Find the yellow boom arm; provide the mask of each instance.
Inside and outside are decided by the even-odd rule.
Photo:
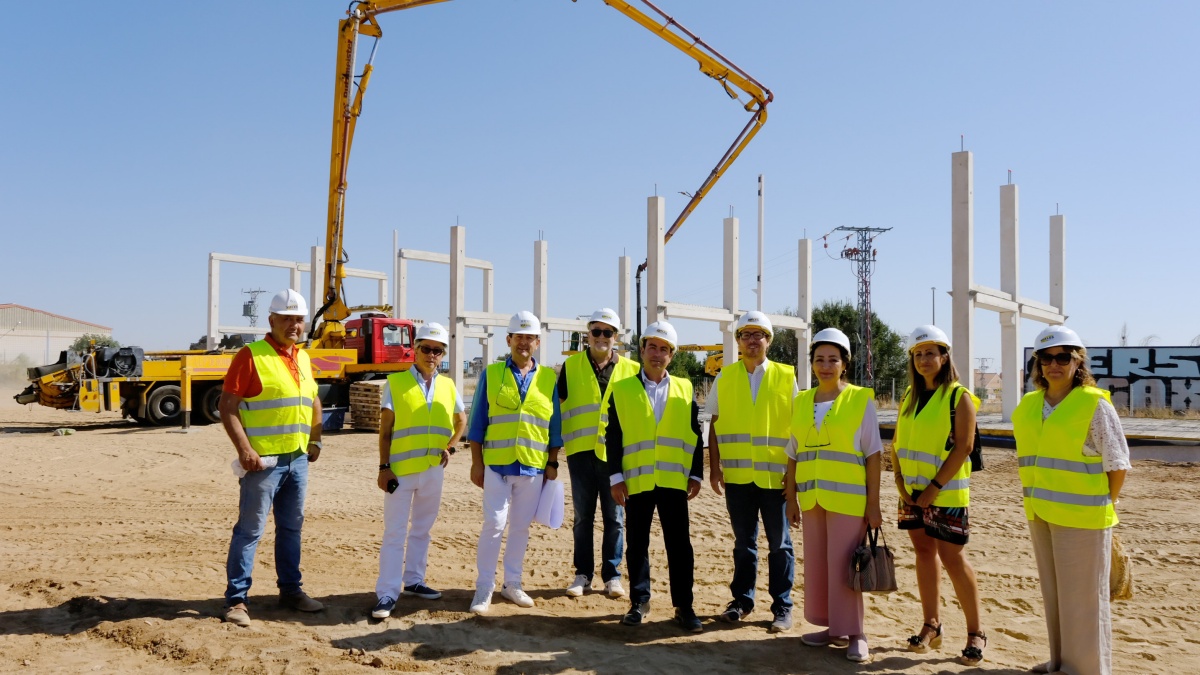
[[[346,333],[341,322],[350,316],[352,309],[345,302],[343,287],[346,258],[343,248],[347,168],[356,124],[373,67],[372,62],[382,32],[377,21],[378,14],[445,2],[449,0],[365,0],[353,2],[339,25],[324,276],[324,295],[318,312],[320,324],[313,327],[310,338],[317,348],[342,348]],[[657,15],[657,20],[624,0],[603,0],[609,5],[697,61],[702,72],[718,81],[731,98],[739,98],[731,86],[749,95],[743,107],[753,115],[664,235],[668,241],[764,124],[767,117],[766,107],[773,99],[771,92],[734,64],[647,0],[639,1]],[[359,35],[376,38],[361,75],[355,75]]]

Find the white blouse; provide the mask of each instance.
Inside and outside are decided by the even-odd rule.
[[[865,457],[881,452],[883,448],[875,404],[873,400],[868,402],[860,427],[856,430],[854,442],[856,448],[860,450]],[[821,429],[824,418],[832,407],[834,400],[824,402],[818,402],[814,404],[814,424],[817,430]],[[787,448],[787,455],[795,460],[799,443],[795,436],[791,434]]]
[[[1104,472],[1108,472],[1131,469],[1129,448],[1118,416],[1113,406],[1107,400],[1101,399],[1096,407],[1082,451],[1083,456],[1094,457],[1102,457]],[[1044,401],[1043,412],[1043,421],[1049,416],[1056,407]]]

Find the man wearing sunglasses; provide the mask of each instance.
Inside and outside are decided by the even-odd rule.
[[[520,311],[510,319],[507,338],[510,354],[504,361],[489,365],[481,375],[473,400],[467,436],[472,453],[471,482],[483,489],[483,524],[477,550],[477,570],[476,590],[469,610],[475,614],[486,614],[490,607],[504,527],[508,524],[508,536],[504,556],[504,576],[501,596],[522,607],[534,607],[534,601],[522,588],[523,564],[530,531],[544,481],[557,478],[557,454],[562,445],[560,412],[554,371],[537,363],[533,356],[540,343],[541,321],[530,311]]]
[[[437,373],[448,341],[448,331],[437,322],[419,326],[416,336],[416,357],[410,370],[389,375],[382,397],[380,418],[378,487],[385,492],[384,529],[376,589],[377,603],[371,612],[374,619],[389,618],[401,594],[434,601],[442,594],[424,584],[431,530],[438,514],[443,484],[443,473],[452,451],[466,428],[465,408],[452,379]]]
[[[735,539],[733,552],[734,573],[730,588],[732,599],[719,617],[725,622],[736,623],[753,610],[758,558],[757,540],[760,515],[768,544],[769,591],[772,598],[770,633],[788,632],[792,626],[792,592],[795,561],[786,513],[783,485],[787,464],[786,446],[789,440],[793,398],[798,391],[794,367],[769,361],[766,354],[772,339],[772,323],[761,311],[748,311],[738,319],[735,331],[742,359],[724,369],[714,381],[705,408],[711,416],[709,435],[710,483],[717,495],[724,493]]]
[[[587,349],[568,358],[560,371],[557,388],[562,410],[563,438],[571,482],[574,512],[574,554],[575,578],[566,590],[567,596],[578,597],[591,588],[594,571],[593,537],[596,503],[599,498],[603,523],[601,576],[607,596],[617,599],[626,595],[619,570],[623,549],[623,510],[611,497],[605,447],[605,432],[608,417],[607,410],[613,384],[638,374],[640,367],[636,361],[617,355],[613,348],[622,325],[613,309],[603,308],[593,313],[588,324]]]

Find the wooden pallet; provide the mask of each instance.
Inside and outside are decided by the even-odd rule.
[[[351,427],[355,429],[378,431],[380,423],[380,408],[383,392],[383,387],[387,385],[387,379],[359,382],[351,385],[349,394],[351,415]]]

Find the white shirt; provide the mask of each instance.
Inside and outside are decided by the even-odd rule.
[[[765,360],[752,371],[748,373],[752,403],[756,402],[757,396],[767,365],[773,362]],[[719,415],[718,405],[717,386],[724,371],[723,369],[714,379],[710,392],[705,404],[705,412],[709,415],[714,417]],[[792,397],[799,393],[798,383],[794,382],[793,387]]]
[[[413,367],[409,371],[416,380],[420,389],[425,394],[427,408],[431,407],[434,400],[435,391],[439,378],[436,372],[427,384],[417,368]],[[381,404],[381,409],[394,411],[394,406],[391,394],[391,387],[385,384]],[[465,405],[461,397],[456,395],[455,400],[454,413],[465,413]],[[445,378],[450,387],[454,387],[453,379]]]
[[[1096,407],[1089,427],[1089,431],[1082,450],[1082,455],[1090,457],[1102,457],[1103,469],[1107,472],[1131,469],[1130,454],[1125,436],[1115,409],[1107,400],[1101,399]],[[1043,412],[1043,421],[1049,416],[1056,407],[1044,401]]]
[[[883,448],[875,404],[873,400],[867,404],[860,427],[856,430],[854,440],[855,448],[861,452],[865,458],[880,452]],[[823,425],[824,418],[831,408],[834,400],[814,403],[814,421],[815,429],[819,432]],[[790,459],[796,459],[797,449],[800,444],[795,436],[791,434],[786,451]]]

